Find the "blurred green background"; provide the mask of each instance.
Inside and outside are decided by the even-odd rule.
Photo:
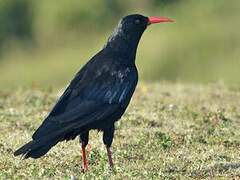
[[[204,0],[200,1],[188,0],[101,0],[82,1],[78,0],[43,0],[39,1],[23,0],[0,0],[0,89],[34,86],[45,87],[57,86],[61,87],[66,85],[83,64],[101,48],[121,17],[128,14],[139,13],[148,16],[166,16],[175,19],[177,23],[153,25],[148,28],[143,37],[138,48],[137,63],[141,80],[150,81],[156,81],[161,80],[200,83],[207,83],[221,80],[228,84],[240,84],[240,20],[240,1],[212,0]]]

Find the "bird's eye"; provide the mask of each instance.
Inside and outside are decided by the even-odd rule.
[[[135,22],[135,24],[140,24],[141,21],[138,19],[136,19]]]

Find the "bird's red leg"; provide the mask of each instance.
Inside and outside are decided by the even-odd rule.
[[[115,167],[114,166],[112,158],[112,153],[110,147],[106,147],[107,151],[108,159],[110,167],[111,168]]]
[[[83,142],[81,146],[82,148],[82,166],[84,171],[88,170],[88,162],[86,156],[85,146]]]

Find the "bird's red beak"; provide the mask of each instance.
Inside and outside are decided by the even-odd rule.
[[[149,17],[148,20],[148,25],[156,23],[169,22],[173,22],[175,21],[169,18],[163,17]]]

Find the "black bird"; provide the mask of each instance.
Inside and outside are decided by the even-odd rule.
[[[135,64],[136,50],[141,37],[147,26],[154,23],[169,22],[174,22],[171,19],[163,17],[147,17],[137,14],[133,14],[122,18],[114,31],[101,51],[91,58],[89,62],[84,65],[71,82],[49,114],[33,135],[32,140],[14,152],[15,156],[21,155],[25,158],[38,158],[44,155],[55,145],[59,142],[65,140],[72,140],[79,135],[82,146],[83,168],[87,170],[88,166],[85,151],[89,138],[89,130],[94,129],[103,131],[103,141],[106,146],[110,167],[113,167],[113,163],[110,148],[113,140],[114,132],[114,123],[121,118],[127,107],[133,94],[138,81],[138,73]]]

